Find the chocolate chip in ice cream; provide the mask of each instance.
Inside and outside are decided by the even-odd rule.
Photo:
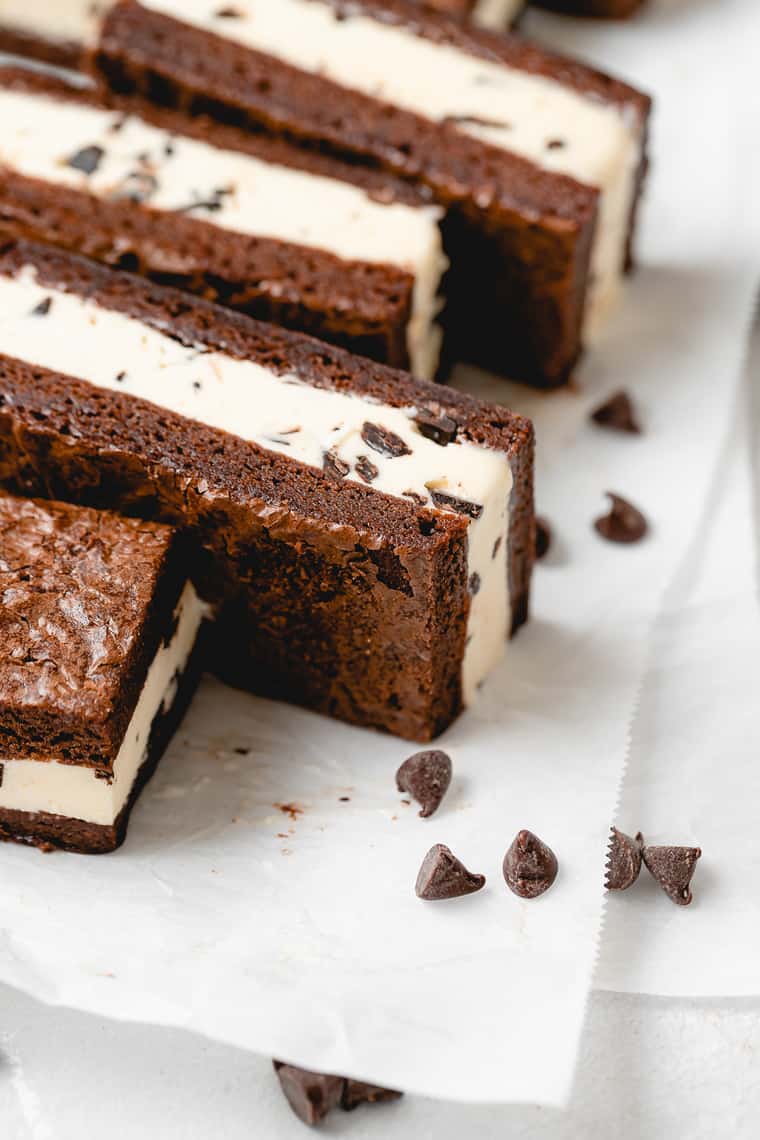
[[[429,409],[420,409],[415,416],[415,421],[419,431],[423,436],[442,446],[452,443],[456,440],[458,425],[452,418],[442,413],[438,414]]]
[[[378,477],[379,471],[376,465],[365,455],[360,455],[357,459],[355,465],[355,469],[357,473],[364,482],[368,484],[372,482]]]
[[[365,422],[362,427],[361,436],[365,443],[378,453],[390,458],[395,458],[412,454],[411,448],[398,435],[379,425],[369,422]]]
[[[468,871],[461,862],[446,845],[436,844],[427,853],[418,873],[415,890],[418,897],[427,901],[435,901],[446,900],[470,894],[479,890],[485,885],[485,876]]]
[[[600,535],[609,541],[628,544],[641,540],[647,533],[648,525],[645,517],[638,509],[625,499],[615,493],[607,492],[611,505],[609,513],[596,519],[594,524],[595,528]]]
[[[396,775],[397,790],[410,794],[421,806],[419,816],[426,818],[432,815],[438,808],[450,784],[452,775],[452,763],[448,754],[440,750],[424,750],[411,755],[399,768]]]
[[[531,899],[543,894],[555,881],[558,871],[558,861],[552,850],[529,830],[520,830],[504,857],[503,866],[503,875],[510,890],[522,898]]]
[[[643,838],[639,831],[633,838],[612,826],[606,866],[605,886],[609,890],[619,891],[628,889],[638,878],[641,869]]]
[[[69,157],[66,161],[66,165],[89,176],[96,172],[105,153],[104,149],[97,145],[90,145],[79,150]]]
[[[690,885],[697,863],[701,855],[701,849],[696,847],[678,846],[654,846],[644,845],[642,852],[642,857],[645,865],[663,890],[673,902],[679,905],[689,905],[693,899]]]
[[[483,506],[448,494],[431,488],[431,496],[434,502],[437,506],[451,510],[474,519],[478,519],[483,514]]]

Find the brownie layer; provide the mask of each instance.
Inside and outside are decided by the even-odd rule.
[[[603,18],[625,18],[631,15],[642,6],[643,0],[532,0],[532,4],[554,11],[569,15]]]
[[[300,159],[292,146],[250,139],[237,130],[216,130],[215,125],[142,106],[140,116],[126,116],[98,102],[97,97],[59,81],[17,69],[0,69],[0,113],[9,126],[0,142],[0,225],[12,234],[44,241],[184,287],[253,315],[313,333],[358,352],[399,366],[411,363],[423,376],[435,373],[440,336],[434,323],[437,289],[444,265],[435,210],[393,184],[384,187],[384,200],[376,200],[377,175],[365,185],[341,163],[321,158]]]
[[[349,478],[346,460],[325,453],[325,471],[286,458],[288,439],[271,440],[281,455],[117,390],[103,390],[6,357],[0,384],[0,478],[15,486],[40,489],[184,523],[204,553],[196,576],[206,594],[247,619],[228,648],[228,662],[246,660],[247,647],[256,646],[246,679],[250,687],[287,696],[354,721],[425,739],[444,727],[461,707],[464,642],[474,583],[468,583],[468,531],[480,526],[446,504],[440,509],[366,487],[360,480],[380,472],[380,486],[393,462],[367,447],[362,475]],[[516,626],[525,616],[533,547],[531,426],[503,410],[410,379],[283,330],[265,327],[155,287],[143,292],[130,280],[59,255],[13,246],[0,258],[0,272],[12,274],[31,262],[42,285],[61,285],[110,309],[140,317],[149,327],[169,329],[175,341],[201,352],[222,346],[233,360],[258,362],[274,373],[307,385],[299,400],[315,388],[370,399],[373,418],[391,417],[394,409],[426,409],[455,418],[461,447],[478,444],[507,455],[512,470],[508,552],[512,620]]]
[[[95,63],[117,91],[141,92],[154,100],[267,131],[286,133],[304,145],[323,148],[384,169],[424,186],[450,211],[447,234],[451,263],[449,307],[456,352],[540,384],[556,384],[566,379],[579,353],[590,258],[618,272],[633,204],[635,165],[640,165],[648,100],[623,84],[508,36],[495,36],[400,0],[363,0],[344,9],[325,0],[311,0],[292,9],[303,20],[307,15],[321,33],[280,42],[271,21],[281,9],[262,9],[253,21],[216,20],[202,2],[183,7],[179,21],[164,14],[181,6],[123,0],[106,20]],[[632,152],[620,155],[622,185],[604,197],[597,242],[591,251],[600,196],[597,188],[563,172],[578,169],[577,149],[562,136],[579,131],[578,118],[588,123],[588,135],[578,140],[581,155],[594,153],[596,135],[619,133]],[[404,49],[388,85],[375,77],[383,53],[336,50],[357,29],[361,38],[381,36],[385,51]],[[519,130],[491,109],[504,83],[518,91]],[[470,70],[469,91],[449,82],[452,60]],[[430,68],[429,82],[398,90],[399,77],[424,70]],[[547,100],[560,109],[545,122],[534,110]],[[333,55],[319,55],[327,43]]]
[[[98,824],[75,818],[43,812],[18,811],[0,807],[0,839],[34,846],[45,851],[59,849],[86,854],[101,854],[113,851],[124,842],[131,812],[141,792],[151,777],[186,711],[196,687],[200,673],[202,657],[199,648],[191,658],[182,674],[177,678],[175,695],[170,705],[159,712],[152,724],[145,759],[140,768],[127,800],[113,824]]]
[[[65,505],[24,502],[0,495],[0,668],[0,760],[46,760],[53,755],[63,763],[85,765],[108,777],[136,707],[149,666],[166,631],[166,615],[171,613],[182,585],[174,537],[168,527]]]

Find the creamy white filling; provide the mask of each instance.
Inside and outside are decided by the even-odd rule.
[[[634,112],[582,94],[555,80],[473,56],[446,45],[433,43],[405,29],[348,11],[340,21],[330,5],[312,0],[239,0],[233,6],[241,18],[220,18],[217,0],[140,0],[143,6],[268,54],[308,72],[317,73],[338,84],[411,111],[434,121],[455,120],[459,130],[527,159],[546,170],[566,174],[601,191],[601,197],[586,318],[586,331],[593,331],[619,290],[625,259],[628,226],[641,148],[640,129]]]
[[[523,6],[525,0],[477,0],[472,12],[472,18],[474,22],[482,26],[499,30],[504,30],[515,18]]]
[[[342,259],[394,265],[414,278],[412,314],[406,331],[411,370],[426,379],[435,375],[441,332],[434,323],[441,277],[446,265],[438,223],[442,212],[437,207],[413,207],[400,203],[379,204],[361,189],[347,183],[274,164],[181,136],[172,136],[132,115],[125,119],[107,111],[27,93],[0,89],[0,165],[30,177],[88,192],[103,199],[136,196],[156,211],[179,211],[229,231],[269,238],[329,252]],[[71,164],[77,155],[90,173]]]
[[[102,16],[115,0],[0,0],[0,26],[31,36],[62,44],[83,44],[93,42],[96,38]]]
[[[3,781],[0,785],[0,809],[28,812],[43,812],[105,826],[112,826],[127,801],[138,773],[147,756],[152,724],[158,715],[170,709],[176,696],[179,677],[186,666],[207,608],[198,598],[192,585],[187,583],[175,610],[176,627],[170,642],[160,646],[147,674],[143,688],[113,765],[113,777],[110,781],[97,777],[91,768],[62,763],[54,758],[47,760],[0,760]]]
[[[99,387],[125,392],[322,470],[327,454],[346,468],[345,477],[360,482],[369,462],[372,488],[398,498],[417,496],[433,507],[437,493],[477,505],[479,514],[469,522],[468,578],[478,589],[472,596],[462,677],[465,702],[471,701],[480,682],[502,656],[510,625],[510,602],[507,585],[508,504],[513,480],[507,455],[460,439],[443,447],[421,434],[414,420],[419,408],[394,408],[358,396],[309,386],[293,375],[279,375],[254,362],[187,347],[129,317],[105,309],[76,295],[41,287],[31,266],[13,278],[0,275],[0,352],[79,378]],[[408,453],[391,457],[372,446],[365,424],[377,425],[407,445]],[[34,314],[44,300],[47,315]]]

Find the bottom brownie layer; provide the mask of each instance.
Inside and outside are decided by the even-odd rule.
[[[201,637],[185,670],[179,679],[176,696],[170,708],[158,714],[153,723],[146,757],[138,773],[127,800],[113,825],[100,825],[78,819],[42,812],[25,812],[0,808],[0,840],[13,842],[34,846],[44,851],[59,849],[84,854],[101,854],[113,851],[124,842],[131,812],[143,788],[150,779],[188,707],[200,676],[202,655]]]

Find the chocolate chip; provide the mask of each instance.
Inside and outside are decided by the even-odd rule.
[[[403,1094],[398,1091],[384,1088],[348,1078],[345,1082],[341,1104],[342,1110],[351,1111],[360,1105],[366,1103],[372,1104],[397,1100],[401,1098]]]
[[[379,473],[378,469],[367,456],[362,455],[358,457],[355,465],[355,469],[357,473],[364,482],[370,483],[376,479]]]
[[[495,541],[492,552],[492,559],[495,559],[501,547],[503,539],[503,535],[499,535]]]
[[[535,556],[537,560],[542,559],[548,552],[551,546],[552,536],[551,526],[545,518],[537,516],[535,522],[536,527],[535,542]]]
[[[412,454],[412,450],[408,446],[400,437],[379,425],[366,421],[363,425],[361,434],[362,438],[367,445],[377,452],[391,458]]]
[[[480,576],[477,572],[473,572],[469,577],[468,586],[470,595],[473,596],[477,595],[481,587],[481,580]]]
[[[420,816],[426,818],[432,815],[438,808],[450,784],[452,775],[452,765],[450,757],[444,752],[439,750],[425,750],[413,754],[401,765],[396,774],[396,783],[399,791],[408,793],[421,805]]]
[[[641,429],[636,419],[630,397],[625,391],[621,390],[614,394],[591,414],[592,420],[599,425],[617,431],[634,434],[639,434]]]
[[[121,371],[116,374],[115,378],[116,382],[120,383],[124,382],[127,376],[127,371]]]
[[[543,894],[555,881],[558,871],[557,859],[552,850],[530,831],[521,829],[505,855],[503,863],[503,875],[510,890],[522,898],[531,899]]]
[[[427,506],[429,501],[419,494],[411,490],[403,491],[403,496],[411,500],[420,506]]]
[[[90,145],[78,151],[65,161],[67,166],[80,171],[89,176],[97,170],[105,153],[104,149],[97,145]]]
[[[128,201],[137,204],[145,202],[157,191],[159,184],[155,176],[147,171],[132,171],[114,188],[110,195],[113,200],[120,201]]]
[[[211,212],[219,212],[223,207],[225,198],[234,192],[231,187],[215,189],[208,198],[198,198],[192,202],[185,206],[177,208],[177,212],[182,212],[187,213],[198,209],[202,209]]]
[[[642,857],[647,868],[671,900],[678,905],[688,905],[693,900],[690,885],[697,863],[701,855],[701,849],[694,847],[664,846],[647,846],[643,846]]]
[[[280,1062],[273,1061],[282,1090],[296,1116],[303,1122],[312,1126],[322,1121],[332,1109],[340,1105],[344,1090],[344,1078],[317,1073]]]
[[[639,831],[633,838],[612,826],[606,866],[605,885],[608,890],[626,890],[637,880],[641,869],[643,838]]]
[[[244,16],[240,11],[232,7],[225,7],[217,10],[214,15],[219,19],[240,19]]]
[[[349,464],[339,457],[335,451],[331,449],[323,454],[323,470],[328,474],[336,478],[341,478],[347,476],[350,470]]]
[[[460,514],[466,515],[473,519],[477,519],[482,515],[483,509],[483,505],[470,502],[433,489],[431,489],[431,496],[434,502],[437,506],[450,509]]]
[[[43,317],[48,315],[51,309],[53,301],[51,297],[46,297],[39,302],[31,311],[31,316],[36,316]]]
[[[485,885],[485,876],[469,872],[444,844],[435,844],[425,856],[417,877],[415,890],[418,897],[428,901],[438,901],[463,896],[480,890]]]
[[[606,492],[612,504],[609,513],[595,520],[594,526],[598,533],[607,540],[618,543],[633,543],[642,539],[648,531],[648,524],[643,514],[628,501],[614,493]]]
[[[550,150],[563,149],[566,144],[564,140],[558,138],[554,138],[546,141],[546,149]]]
[[[440,445],[445,446],[455,441],[458,429],[458,425],[455,420],[443,413],[437,414],[429,409],[420,409],[415,416],[415,421],[419,431],[425,437]]]

